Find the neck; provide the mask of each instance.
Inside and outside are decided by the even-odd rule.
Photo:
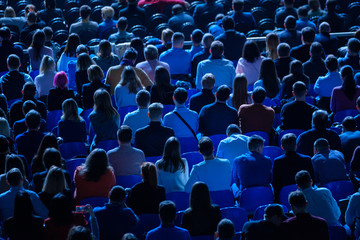
[[[91,21],[87,18],[81,20],[82,23],[87,23]]]
[[[209,156],[203,156],[204,158],[204,160],[210,160],[214,159],[214,155],[213,154]]]
[[[219,103],[225,103],[226,105],[226,101],[221,101],[217,99],[216,102]]]
[[[295,95],[295,100],[297,101],[301,101],[305,102],[306,98],[305,96],[301,97],[296,97]]]

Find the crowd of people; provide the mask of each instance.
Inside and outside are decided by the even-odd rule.
[[[269,0],[267,5],[257,1],[229,0],[221,1],[207,0],[203,3],[177,0],[138,1],[134,0],[61,2],[56,0],[21,2],[9,0],[0,19],[0,174],[0,208],[1,236],[10,239],[142,239],[180,239],[189,239],[196,236],[214,236],[218,239],[329,239],[329,227],[344,226],[350,239],[360,238],[359,170],[360,166],[360,31],[353,27],[359,24],[354,9],[360,5],[358,1],[315,0]],[[271,187],[274,203],[267,206],[263,220],[246,222],[240,235],[231,220],[222,217],[220,207],[212,203],[211,192],[230,191],[238,204],[244,190],[256,186]],[[351,182],[355,190],[343,212],[326,185],[336,181]],[[67,171],[70,160],[64,157],[64,144],[79,144],[86,149],[86,154],[71,157],[85,157],[71,173]],[[168,200],[168,193],[190,192],[189,207],[179,215],[174,202]],[[138,227],[146,214],[159,214],[161,226],[139,235]],[[287,200],[292,212],[284,211],[280,197],[281,190],[291,184],[299,189],[290,193]],[[133,176],[143,179],[129,188],[118,185],[118,177]],[[93,207],[83,202],[94,197],[109,199],[105,205]],[[151,11],[163,13],[156,16],[163,19],[168,15],[167,23],[152,26]],[[348,31],[350,27],[354,34],[346,38],[338,38],[330,33]],[[275,156],[265,150],[270,145],[282,153]],[[250,39],[259,33],[265,36],[265,42]],[[116,143],[111,148],[103,150],[104,142]],[[161,27],[161,39],[154,37],[157,27]],[[183,156],[184,148],[199,152]],[[79,19],[72,21],[74,13],[79,14]],[[51,118],[57,112],[60,118]],[[255,7],[248,12],[249,4]]]

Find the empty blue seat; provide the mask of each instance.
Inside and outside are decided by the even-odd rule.
[[[253,220],[260,220],[264,219],[264,215],[265,209],[269,204],[265,205],[260,206],[256,209],[254,213]],[[282,205],[282,206],[284,213],[287,213],[288,212],[288,208],[284,205]]]
[[[247,221],[248,220],[247,213],[245,209],[240,207],[229,207],[225,208],[221,208],[221,214],[222,218],[226,218],[232,221],[235,227],[235,232],[239,232],[242,231],[243,226]]]
[[[62,110],[52,110],[54,111],[49,111],[47,114],[47,131],[50,132],[51,132],[54,127],[58,125],[58,123],[61,118],[62,114]]]
[[[81,200],[79,205],[84,205],[88,204],[92,206],[93,208],[97,207],[101,207],[105,205],[105,204],[109,202],[109,199],[106,197],[88,197],[90,198],[86,198],[82,200]]]
[[[271,159],[273,163],[274,159],[284,154],[284,152],[280,147],[272,146],[265,146],[263,149],[263,154],[271,158]]]
[[[332,240],[346,240],[347,238],[347,236],[345,228],[342,226],[328,226],[329,232],[329,239]]]
[[[253,213],[256,209],[258,207],[263,205],[270,204],[273,202],[273,193],[271,188],[269,187],[262,186],[258,186],[256,187],[251,187],[244,189],[241,193],[239,201],[239,206],[244,208],[246,209],[248,213]]]
[[[156,161],[161,159],[163,157],[161,156],[153,156],[151,157],[146,157],[146,162],[151,162],[155,164]]]
[[[142,182],[142,177],[139,175],[128,175],[124,176],[116,176],[116,184],[122,186],[124,188],[130,188],[134,186],[136,184],[140,182]]]
[[[181,149],[181,153],[184,153],[196,151],[198,150],[198,143],[197,139],[194,138],[196,137],[179,137],[178,139],[180,143]]]
[[[211,199],[213,204],[216,204],[220,206],[220,208],[231,207],[233,207],[235,204],[234,196],[230,190],[222,190],[220,191],[210,191],[210,193]]]
[[[305,132],[304,130],[300,129],[286,129],[288,130],[284,130],[279,133],[279,139],[278,137],[279,141],[279,146],[281,146],[281,139],[285,134],[292,133],[296,135],[297,138],[301,133]]]
[[[297,190],[298,189],[296,184],[291,184],[293,185],[288,185],[281,188],[279,196],[280,202],[281,204],[285,206],[289,209],[291,209],[291,207],[288,201],[288,197],[290,193]]]
[[[160,225],[160,221],[159,216],[158,214],[140,214],[142,215],[138,215],[139,221],[134,230],[133,231],[133,232],[138,238],[143,239],[146,233],[151,230],[159,226]]]
[[[181,211],[187,209],[189,206],[189,193],[185,192],[171,192],[166,194],[166,199],[169,200],[173,201],[175,203],[177,211]]]
[[[122,107],[118,108],[118,112],[120,117],[121,124],[122,124],[127,113],[134,111],[137,109],[137,106],[125,106],[127,107]]]
[[[76,159],[72,159],[65,162],[65,167],[68,172],[70,176],[71,181],[73,182],[74,173],[76,169],[76,167],[77,167],[83,164],[83,162],[84,164],[86,159],[84,158],[74,158]]]
[[[324,185],[324,187],[328,188],[331,192],[335,200],[338,201],[346,198],[354,193],[354,187],[352,183],[350,181],[340,180],[341,181],[336,181],[330,182]]]
[[[251,131],[253,132],[242,133],[245,135],[250,137],[250,136],[254,135],[258,135],[260,136],[265,140],[264,145],[265,146],[269,146],[269,137],[268,133],[261,131]]]
[[[65,159],[70,159],[75,157],[76,156],[87,156],[88,154],[88,150],[84,142],[67,142],[69,143],[64,143],[58,146],[62,157]]]
[[[117,140],[104,140],[106,141],[102,141],[96,144],[96,148],[100,148],[106,150],[104,151],[108,151],[115,148],[119,146],[119,144]]]
[[[345,118],[345,117],[349,116],[353,116],[353,117],[357,115],[358,114],[360,113],[355,109],[348,109],[346,110],[340,111],[335,113],[334,116],[334,122],[337,122],[342,123],[342,122]]]
[[[191,172],[193,165],[197,164],[203,161],[204,160],[202,155],[198,152],[197,151],[195,152],[188,152],[181,155],[182,158],[186,158],[188,163],[189,171],[190,172]]]
[[[221,140],[225,139],[226,137],[227,139],[227,135],[225,134],[215,134],[217,135],[212,135],[208,137],[212,140],[215,151],[216,151]]]

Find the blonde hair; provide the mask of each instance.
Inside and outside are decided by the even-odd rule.
[[[89,81],[93,82],[96,81],[100,81],[104,78],[104,74],[101,68],[97,65],[94,64],[90,66],[87,70],[88,77]]]
[[[61,118],[63,120],[67,120],[76,121],[78,122],[82,120],[78,113],[78,106],[75,100],[71,99],[66,99],[62,104],[62,110],[63,114]]]
[[[270,33],[266,35],[266,47],[267,57],[273,60],[277,59],[278,57],[277,47],[279,44],[279,39],[276,33]]]
[[[138,91],[138,90],[142,88],[141,82],[137,75],[136,74],[135,70],[130,66],[126,66],[123,71],[120,82],[119,83],[120,86],[124,86],[128,84],[129,93],[135,93],[135,95]]]
[[[8,122],[6,118],[2,117],[0,117],[0,135],[4,135],[6,137],[10,137],[10,127]]]
[[[91,65],[95,65],[95,63],[87,53],[82,53],[78,56],[76,66],[76,70],[81,71],[87,70]]]
[[[42,191],[45,192],[46,192],[52,195],[57,195],[55,194],[60,193],[65,192],[63,191],[67,189],[67,184],[65,178],[65,176],[61,168],[54,166],[52,166],[49,170],[45,179]]]
[[[113,18],[115,13],[114,14],[114,10],[113,8],[109,6],[106,6],[101,9],[102,14],[106,19]]]
[[[14,10],[11,6],[10,6],[6,7],[6,8],[4,12],[4,17],[8,17],[11,18],[16,17],[16,14]]]
[[[41,62],[40,67],[40,74],[44,74],[50,71],[50,70],[54,70],[55,68],[55,62],[53,58],[52,57],[48,55],[44,55]]]

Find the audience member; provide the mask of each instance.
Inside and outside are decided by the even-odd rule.
[[[348,50],[345,56],[346,57],[339,58],[338,60],[340,68],[346,65],[349,65],[356,71],[360,70],[359,56],[360,46],[360,40],[359,40],[356,38],[351,38],[348,40],[347,47],[348,45]]]
[[[275,15],[275,23],[277,28],[283,28],[284,24],[284,22],[288,16],[292,16],[295,18],[297,18],[297,11],[294,7],[294,0],[283,0],[284,6],[277,11]]]
[[[322,58],[323,53],[323,49],[320,43],[316,42],[315,42],[311,44],[310,51],[310,59],[304,63],[303,64],[304,74],[309,77],[311,85],[312,84],[314,84],[319,77],[322,76],[326,75],[327,71],[325,62]]]
[[[62,71],[57,73],[56,74],[53,82],[54,88],[50,89],[49,92],[47,100],[48,110],[50,111],[57,110],[61,110],[62,108],[62,103],[67,99],[74,99],[74,94],[73,90],[69,89],[68,86],[69,81],[67,76],[65,72]]]
[[[68,37],[66,45],[64,51],[62,52],[60,57],[57,63],[57,70],[60,71],[68,72],[68,63],[73,60],[75,61],[77,60],[76,53],[77,48],[80,44],[80,38],[78,34],[76,33],[71,33]]]
[[[343,130],[342,134],[340,134],[341,143],[342,147],[342,152],[344,155],[346,164],[347,163],[349,163],[351,159],[355,149],[359,144],[360,140],[360,132],[356,127],[356,122],[354,118],[350,116],[348,116],[343,120],[342,124]]]
[[[206,60],[210,57],[210,49],[211,45],[214,40],[214,39],[213,35],[209,33],[205,33],[203,36],[202,40],[202,44],[203,46],[202,50],[197,53],[192,57],[191,64],[191,78],[192,80],[196,79],[197,69],[198,65],[201,61]]]
[[[315,42],[319,42],[322,46],[326,55],[332,54],[336,54],[336,53],[338,49],[339,40],[338,39],[336,36],[331,36],[330,34],[331,30],[330,25],[326,22],[322,22],[319,26],[319,32],[315,37]]]
[[[26,20],[26,24],[21,31],[20,36],[20,41],[26,45],[26,46],[30,46],[32,41],[32,38],[35,32],[35,30],[40,29],[44,26],[43,25],[38,23],[37,22],[37,16],[35,12],[29,12],[27,15]]]
[[[272,59],[267,58],[262,61],[260,67],[259,80],[254,83],[254,89],[256,89],[256,87],[262,87],[265,89],[266,93],[266,97],[270,99],[277,98],[279,98],[280,94],[280,81],[277,74],[275,65]]]
[[[13,29],[13,31],[17,32],[21,32],[19,31],[22,30],[26,23],[26,18],[22,16],[18,16],[17,18],[15,11],[13,7],[9,6],[7,6],[4,10],[4,16],[0,19],[0,23]]]
[[[173,30],[175,32],[179,32],[182,30],[182,26],[186,23],[188,22],[192,24],[193,25],[195,24],[194,21],[193,17],[188,14],[184,12],[184,10],[183,6],[179,4],[176,4],[172,6],[172,12],[173,16],[168,20],[169,28]]]
[[[358,224],[360,220],[359,215],[359,210],[358,212],[359,206],[359,200],[360,192],[357,192],[352,195],[351,195],[345,214],[345,222],[349,227],[353,228],[355,238],[360,236],[359,227],[359,225]]]
[[[117,26],[118,32],[116,33],[111,34],[109,38],[109,42],[113,43],[118,44],[126,42],[130,42],[132,38],[136,37],[135,36],[134,34],[130,32],[130,33],[126,31],[128,27],[128,22],[126,17],[120,17],[117,22]]]
[[[59,150],[59,145],[57,141],[57,137],[53,134],[51,133],[47,133],[42,139],[35,155],[31,163],[31,170],[32,174],[34,174],[38,172],[42,172],[46,170],[43,161],[43,155],[46,149],[49,148],[53,148]]]
[[[158,102],[167,105],[173,105],[174,103],[172,99],[173,94],[176,88],[177,87],[172,84],[171,83],[171,78],[169,73],[166,68],[165,68],[161,66],[157,66],[155,70],[155,74],[154,79],[155,77],[154,85],[151,86],[150,91],[151,99],[151,103]]]
[[[29,46],[28,51],[30,62],[30,66],[31,70],[30,74],[34,75],[38,75],[38,71],[37,73],[36,70],[39,70],[41,62],[44,56],[48,56],[53,57],[53,53],[52,49],[46,46],[45,45],[45,38],[46,38],[45,34],[43,30],[36,30],[36,32],[34,33],[30,47]]]
[[[193,30],[190,36],[192,45],[191,44],[191,48],[187,50],[191,55],[191,61],[193,57],[196,53],[202,51],[203,47],[202,49],[201,42],[204,34],[200,29],[196,29],[194,30]]]
[[[341,32],[346,29],[344,29],[344,18],[340,15],[336,13],[336,9],[337,1],[335,0],[327,0],[326,3],[326,8],[327,12],[326,12],[321,16],[319,17],[318,22],[319,26],[322,22],[328,22],[331,28],[334,32]]]
[[[215,78],[213,74],[211,73],[206,73],[201,79],[201,85],[202,87],[201,92],[197,93],[192,96],[191,95],[189,106],[190,109],[199,113],[203,106],[210,104],[214,102],[215,102],[215,97],[212,91],[213,91],[214,86],[215,82]]]
[[[319,8],[321,7],[320,5],[320,1],[318,0],[309,0],[308,3],[310,11],[309,9],[308,13],[310,18],[313,17],[319,17],[325,14],[325,11],[324,11]]]
[[[82,21],[71,24],[69,31],[69,34],[74,33],[78,34],[82,43],[84,44],[88,43],[91,39],[97,38],[98,34],[98,23],[90,20],[91,10],[90,6],[86,5],[82,5],[79,10],[80,10],[80,14],[81,20]]]
[[[171,40],[174,33],[170,28],[165,28],[167,29],[162,30],[161,37],[161,43],[156,45],[157,49],[158,49],[158,53],[159,55],[164,52],[170,49],[171,49],[172,45],[172,41]]]
[[[114,20],[113,19],[115,13],[113,8],[109,6],[106,6],[101,9],[101,14],[103,21],[98,26],[98,33],[99,39],[108,39],[110,35],[116,32],[116,26],[117,22]]]
[[[241,33],[247,34],[250,31],[256,28],[257,25],[253,16],[250,12],[244,12],[244,2],[241,0],[233,0],[232,3],[232,8],[234,12],[229,16],[234,20],[235,26],[235,30]],[[236,60],[241,57],[238,57]],[[240,54],[241,56],[241,51]]]
[[[78,56],[76,63],[75,80],[77,93],[77,97],[82,97],[82,89],[84,84],[90,83],[88,76],[87,70],[91,65],[95,65],[95,63],[90,57],[88,53],[80,53]]]
[[[82,226],[75,226],[70,229],[69,234],[67,239],[70,240],[93,240],[93,236],[90,230],[89,229]]]
[[[214,0],[208,0],[203,3],[196,5],[195,10],[194,8],[193,16],[196,26],[200,29],[204,31],[206,30],[206,27],[208,23],[213,21],[215,19],[216,15],[220,13],[224,13],[224,9],[222,4],[218,3]]]
[[[230,94],[229,99],[227,102],[228,105],[233,107],[238,110],[242,104],[250,104],[253,102],[251,97],[252,93],[248,91],[247,86],[247,79],[245,75],[243,74],[237,74],[234,79],[233,82],[233,93]]]
[[[309,20],[308,13],[308,7],[306,6],[300,6],[297,11],[298,19],[296,22],[296,30],[301,31],[303,28],[308,27],[309,27],[315,31],[317,30],[317,28],[315,24],[311,21]]]
[[[146,18],[145,10],[144,9],[137,6],[138,1],[136,0],[127,0],[128,4],[124,9],[120,10],[119,14],[119,18],[122,17],[126,17],[130,22],[130,20],[134,20],[134,16],[136,19],[137,20],[133,21],[141,25],[145,25],[147,19]],[[132,25],[128,26],[131,27],[132,27]]]
[[[0,176],[0,193],[3,193],[9,190],[11,186],[7,183],[6,176],[9,171],[14,168],[15,168],[19,169],[24,178],[23,185],[24,189],[29,189],[29,183],[27,179],[26,178],[26,173],[27,169],[24,167],[28,164],[27,163],[23,156],[21,158],[19,155],[11,154],[6,154],[6,155],[1,168],[2,168],[2,173]],[[6,145],[6,139],[4,139],[4,136],[0,136],[0,143],[4,145]],[[1,155],[5,155],[5,154],[1,154]]]
[[[277,34],[272,32],[266,35],[265,44],[266,42],[266,57],[267,57],[275,61],[279,56],[278,55],[277,46],[278,48],[279,43],[279,39]]]
[[[37,14],[38,18],[43,21],[44,21],[46,25],[50,25],[51,20],[57,18],[65,19],[64,18],[61,8],[56,8],[56,0],[45,0],[44,3],[44,5],[45,9],[40,10]]]
[[[313,43],[315,36],[315,30],[310,27],[306,27],[301,30],[301,36],[302,44],[297,46],[295,46],[291,49],[290,54],[290,56],[304,63],[309,60],[310,56],[310,48],[312,43]]]
[[[278,51],[279,58],[275,59],[274,61],[276,68],[278,76],[280,79],[282,81],[284,77],[288,75],[290,72],[290,63],[295,60],[294,58],[290,57],[290,46],[286,43],[280,43],[277,48],[277,53]]]
[[[301,62],[297,60],[295,60],[291,62],[290,67],[290,74],[289,74],[283,78],[281,87],[282,89],[282,98],[284,99],[288,99],[292,97],[292,88],[295,83],[299,81],[303,82],[306,86],[307,90],[310,86],[310,81],[309,77],[305,75],[303,71],[303,67]]]
[[[53,80],[56,74],[55,67],[55,62],[53,58],[50,56],[46,55],[42,58],[40,66],[39,75],[35,77],[34,82],[36,86],[37,96],[41,99],[46,101],[48,95],[51,88],[53,88]]]
[[[1,28],[0,29],[0,44],[1,42],[0,51],[0,72],[4,72],[8,71],[7,62],[8,57],[12,54],[13,54],[17,55],[20,59],[20,63],[24,63],[24,57],[23,50],[21,46],[13,44],[11,40],[11,33],[9,28],[7,27],[3,27]],[[24,64],[23,68],[24,70],[27,66]],[[0,20],[3,19],[2,17]]]
[[[278,33],[279,38],[280,42],[284,42],[288,43],[291,48],[292,48],[301,44],[301,32],[296,30],[296,18],[290,15],[288,16],[287,16],[284,22],[284,24],[285,30]],[[294,0],[289,0],[292,1]]]

